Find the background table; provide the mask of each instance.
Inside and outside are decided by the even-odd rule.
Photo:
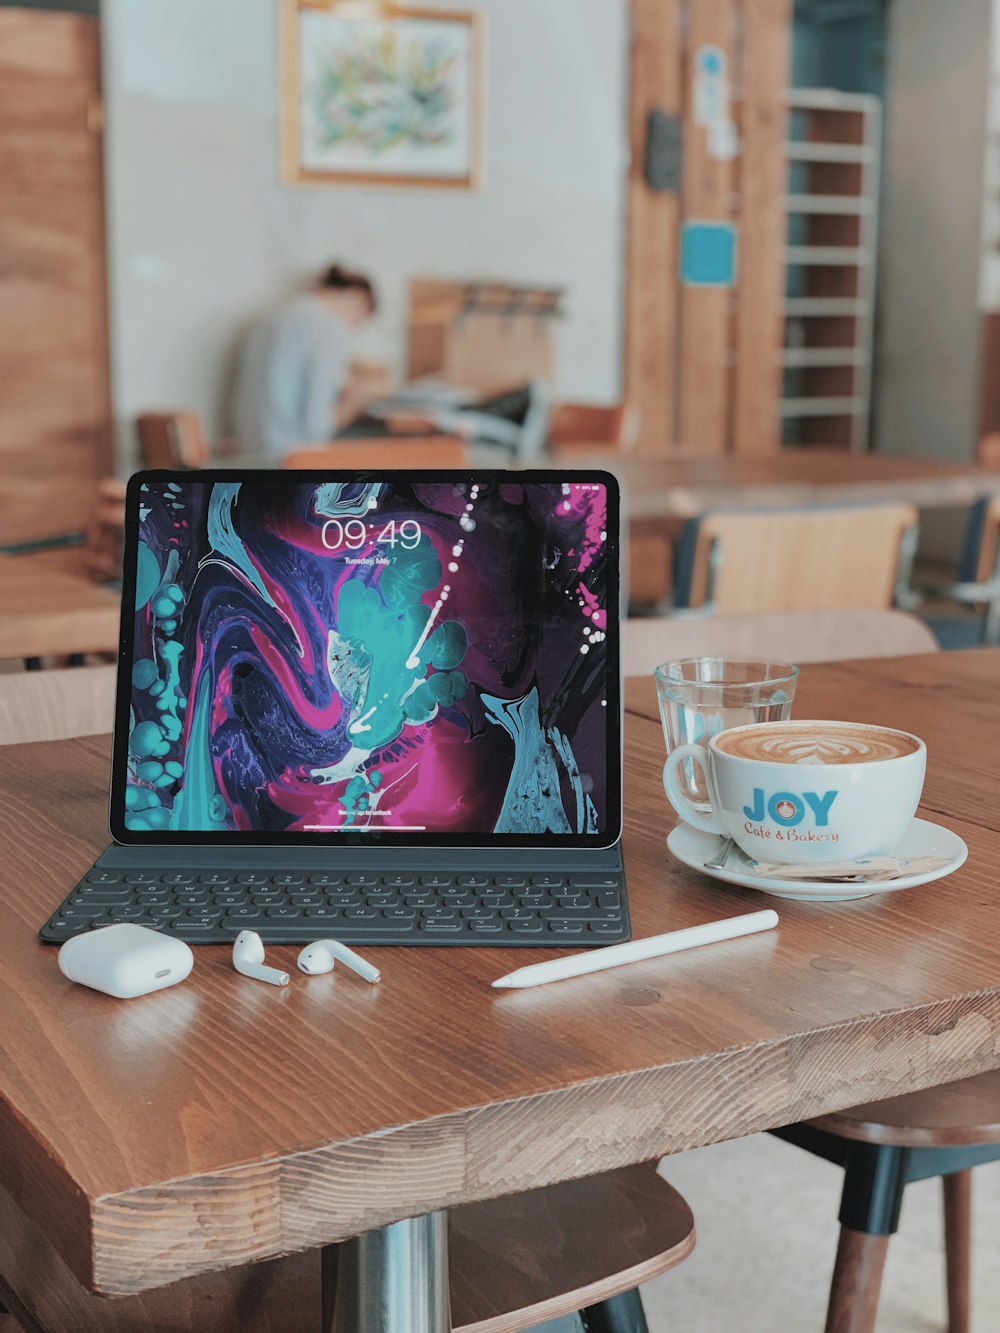
[[[1000,650],[802,668],[796,714],[882,722],[918,731],[929,741],[929,767],[922,814],[953,827],[970,845],[969,863],[948,879],[908,892],[843,904],[778,903],[782,923],[774,932],[526,992],[493,993],[488,982],[512,967],[512,955],[488,949],[372,949],[384,982],[371,988],[341,971],[276,990],[237,976],[224,949],[200,948],[190,982],[162,994],[124,1003],[69,985],[33,932],[105,843],[107,744],[99,739],[0,749],[0,784],[7,814],[0,835],[5,1040],[0,1059],[0,1274],[17,1289],[64,1300],[68,1273],[101,1292],[123,1294],[329,1242],[403,1218],[644,1160],[1000,1066],[1000,707]],[[663,842],[670,820],[660,784],[663,750],[652,680],[627,688],[625,852],[636,936],[682,927],[774,902],[761,895],[710,881],[667,859]],[[250,1271],[254,1292],[288,1293],[315,1259],[304,1256]],[[123,1331],[151,1327],[135,1314],[152,1295],[103,1308],[121,1312]],[[294,948],[269,949],[271,960],[294,970]],[[518,966],[554,953],[518,951]]]
[[[93,652],[118,653],[121,592],[95,584],[84,576],[65,572],[43,558],[32,555],[0,556],[0,658],[26,658]]]
[[[559,467],[605,468],[618,476],[628,497],[628,512],[633,531],[644,531],[665,519],[684,520],[713,509],[785,507],[904,500],[924,508],[952,507],[970,503],[983,495],[1000,493],[1000,470],[968,464],[870,454],[852,454],[830,449],[798,448],[759,458],[730,456],[707,457],[682,453],[655,455],[567,451],[558,455]]]

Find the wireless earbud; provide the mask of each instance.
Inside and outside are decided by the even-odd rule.
[[[249,930],[242,930],[234,942],[232,958],[234,968],[244,976],[278,986],[286,986],[290,983],[288,974],[281,970],[263,965],[265,953],[262,940],[257,933]]]
[[[335,959],[339,959],[348,967],[370,983],[377,983],[382,978],[379,970],[367,962],[354,951],[337,941],[330,939],[324,939],[309,944],[301,952],[297,960],[298,968],[309,975],[328,973],[335,967]]]

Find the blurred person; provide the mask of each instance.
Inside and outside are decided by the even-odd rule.
[[[376,310],[376,298],[372,282],[364,275],[333,264],[310,292],[302,293],[266,312],[251,326],[241,349],[232,404],[233,426],[242,450],[279,464],[293,446],[326,441],[356,418],[372,396],[364,386],[347,382],[351,336]]]

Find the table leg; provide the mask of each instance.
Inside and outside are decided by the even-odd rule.
[[[401,1221],[323,1250],[323,1333],[451,1333],[448,1261],[448,1219],[445,1210]]]

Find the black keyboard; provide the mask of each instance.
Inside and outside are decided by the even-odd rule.
[[[126,921],[174,935],[191,943],[229,943],[242,929],[252,929],[266,941],[301,943],[325,937],[371,945],[599,946],[627,940],[630,932],[624,877],[620,872],[545,874],[456,871],[375,873],[355,871],[173,869],[165,872],[93,868],[39,932],[41,940],[55,944],[88,930]]]

